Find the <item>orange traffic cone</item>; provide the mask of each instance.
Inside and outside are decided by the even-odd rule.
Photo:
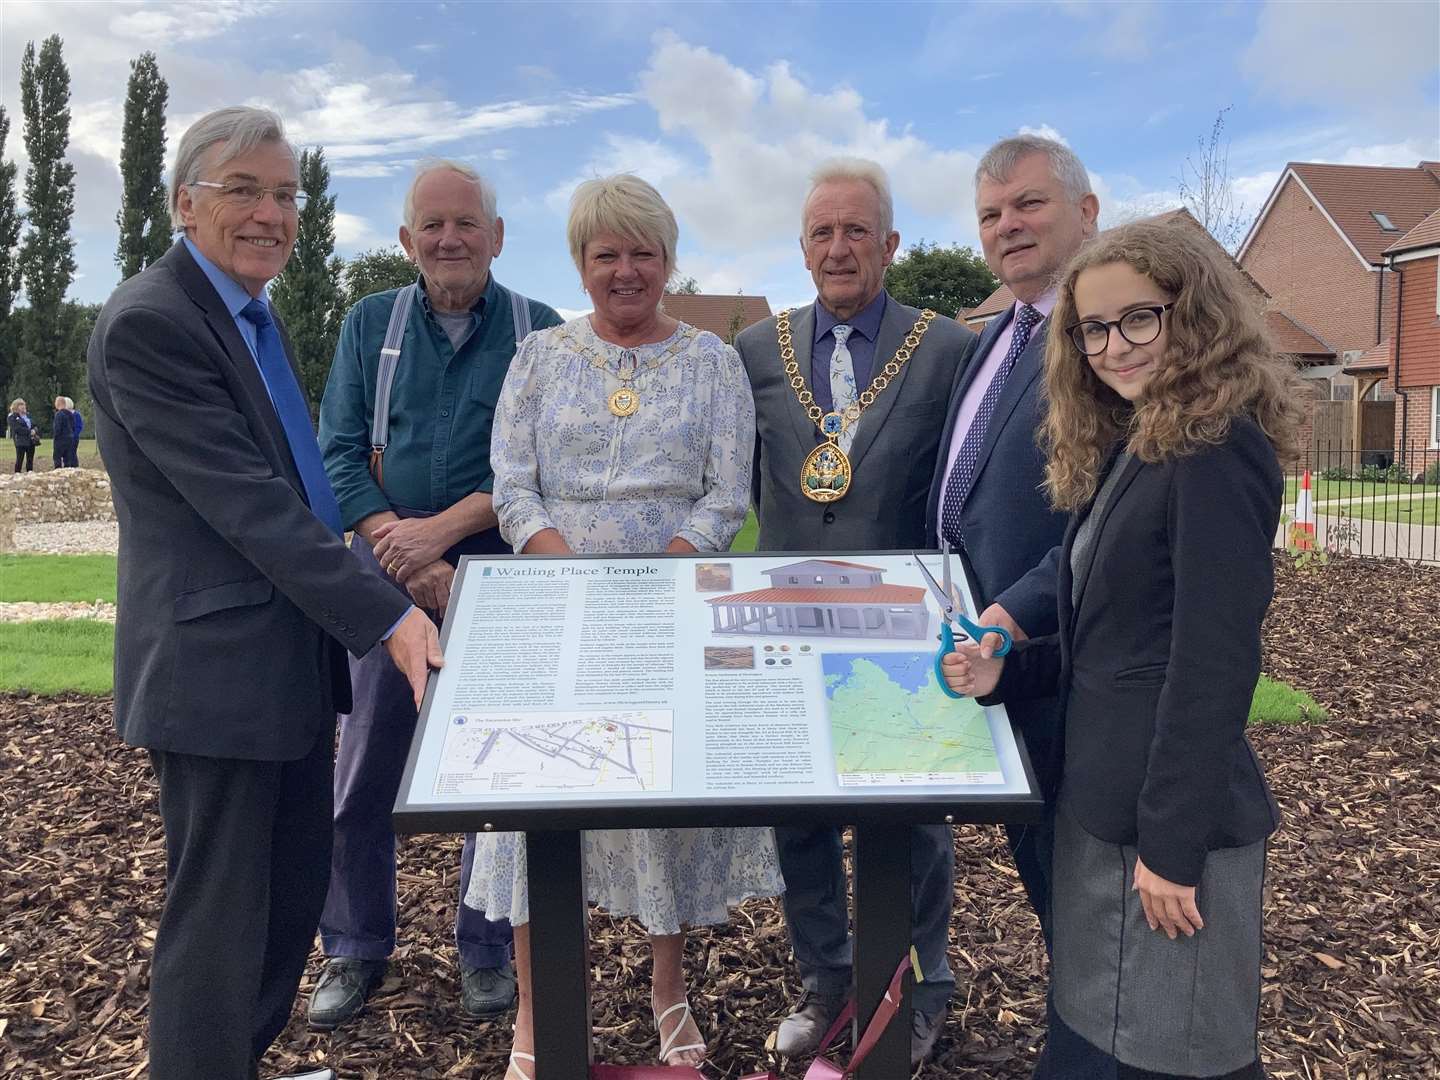
[[[1316,546],[1316,528],[1315,513],[1312,499],[1310,471],[1306,470],[1303,475],[1301,485],[1297,493],[1291,539],[1291,546],[1301,550],[1313,550]]]

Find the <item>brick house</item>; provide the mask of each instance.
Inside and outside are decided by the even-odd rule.
[[[1345,371],[1374,373],[1386,350],[1379,347],[1393,334],[1398,284],[1385,251],[1440,207],[1440,162],[1424,162],[1414,167],[1381,167],[1289,162],[1235,255],[1241,266],[1268,292],[1276,305],[1337,351]]]
[[[665,293],[662,306],[666,314],[699,329],[712,332],[728,343],[733,343],[734,336],[751,325],[770,317],[772,313],[766,297],[740,295]]]
[[[1384,250],[1388,271],[1398,277],[1397,299],[1398,321],[1396,333],[1385,342],[1388,354],[1386,358],[1400,403],[1396,416],[1397,444],[1404,449],[1440,450],[1440,208]]]

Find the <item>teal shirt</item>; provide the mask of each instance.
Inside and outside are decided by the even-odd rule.
[[[397,508],[430,512],[443,511],[474,492],[493,489],[490,444],[497,400],[516,347],[510,300],[491,275],[486,290],[471,311],[472,328],[457,350],[434,316],[423,286],[409,316],[390,399],[390,429],[383,469],[385,486],[382,492],[369,471],[370,431],[380,350],[399,289],[368,295],[347,312],[321,404],[319,438],[326,470],[336,494],[346,529],[370,514]],[[562,319],[550,306],[530,300],[531,325],[536,330],[559,325]]]

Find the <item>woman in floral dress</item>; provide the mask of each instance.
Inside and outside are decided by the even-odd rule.
[[[572,200],[568,229],[570,249],[595,309],[591,315],[528,336],[512,362],[499,402],[490,455],[495,474],[494,501],[502,534],[519,554],[563,554],[725,551],[744,521],[749,501],[755,417],[749,384],[737,354],[718,338],[668,317],[659,307],[674,266],[678,230],[672,212],[653,188],[634,176],[620,175],[583,183]],[[685,926],[725,923],[731,906],[748,897],[777,894],[783,889],[769,828],[600,830],[584,834],[584,865],[588,899],[613,914],[636,916],[646,929],[653,954],[652,1002],[663,1063],[696,1065],[707,1049],[688,1007],[682,963]],[[514,925],[519,1010],[507,1080],[529,1080],[533,1049],[529,918],[524,834],[480,834],[467,903]]]

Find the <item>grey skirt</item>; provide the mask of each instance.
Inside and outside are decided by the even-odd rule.
[[[1082,828],[1062,794],[1057,812],[1053,872],[1054,950],[1052,972],[1054,1006],[1065,1023],[1093,1045],[1132,1067],[1185,1076],[1215,1076],[1242,1068],[1256,1059],[1260,976],[1265,842],[1208,853],[1195,898],[1205,929],[1173,940],[1147,925],[1138,892],[1131,891],[1137,849],[1100,840]]]

